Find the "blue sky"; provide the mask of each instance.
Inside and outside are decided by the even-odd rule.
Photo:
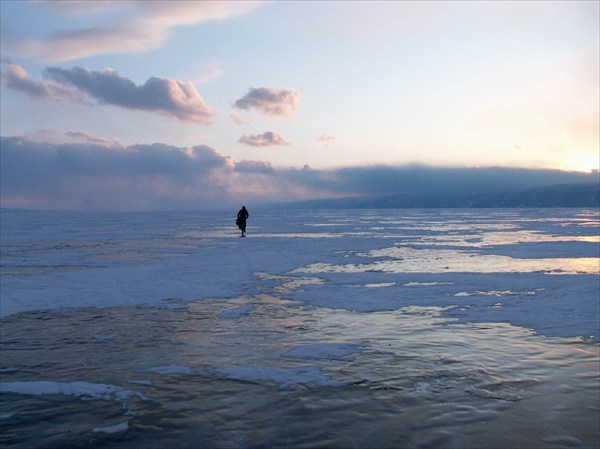
[[[180,207],[217,204],[222,200],[282,200],[359,194],[374,190],[374,186],[324,190],[322,182],[311,184],[310,179],[339,177],[340,170],[373,166],[400,167],[416,164],[448,168],[501,166],[510,169],[553,169],[588,171],[599,167],[599,2],[340,2],[108,2],[45,2],[1,1],[1,19],[3,171],[11,170],[10,179],[33,177],[30,184],[15,186],[3,181],[2,200],[5,207],[109,207],[116,193],[132,199],[118,207],[154,207],[170,199]],[[134,159],[137,166],[170,161],[162,166],[185,167],[186,173],[162,172],[157,168],[147,173],[113,167]],[[32,166],[40,173],[52,166],[65,184],[78,186],[79,196],[69,197],[68,190],[52,193],[52,172],[35,177]],[[69,151],[70,167],[48,158]],[[289,172],[310,174],[300,184]],[[212,167],[198,162],[204,160],[221,161]],[[86,164],[98,167],[97,172],[82,169]],[[115,160],[104,167],[97,160]]]

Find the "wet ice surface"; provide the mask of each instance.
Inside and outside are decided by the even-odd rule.
[[[598,212],[561,209],[554,210],[412,211],[332,211],[253,214],[247,239],[239,239],[228,214],[2,214],[2,264],[0,392],[0,441],[3,447],[299,447],[546,448],[597,447],[599,435],[598,310]]]

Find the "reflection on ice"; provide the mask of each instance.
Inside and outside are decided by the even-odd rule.
[[[506,272],[519,273],[536,272],[572,274],[600,274],[598,259],[589,257],[571,258],[555,258],[533,259],[514,258],[506,256],[480,254],[472,251],[450,250],[439,249],[435,250],[393,246],[389,248],[379,249],[356,254],[356,259],[376,259],[372,262],[364,263],[331,264],[327,263],[316,263],[296,269],[292,273],[360,273],[369,272],[408,273],[445,273],[449,272],[460,273],[466,272],[473,273],[499,273]]]
[[[444,449],[459,447],[487,447],[491,435],[501,447],[535,447],[540,440],[577,440],[582,447],[591,447],[597,438],[598,410],[590,391],[597,391],[597,347],[572,340],[542,338],[524,329],[504,324],[457,324],[440,315],[441,309],[416,307],[376,313],[360,313],[301,305],[273,296],[246,297],[197,301],[177,310],[142,307],[129,307],[49,313],[28,313],[7,318],[0,329],[4,368],[15,367],[2,374],[2,435],[7,447],[86,447],[94,443],[123,448],[152,447],[193,447],[200,442],[207,447],[257,447],[316,446],[370,448],[425,447]],[[256,306],[241,320],[223,320],[218,313],[245,305]],[[119,401],[81,401],[79,396],[64,395],[65,390]],[[76,379],[115,379],[112,384],[77,383]],[[93,337],[111,332],[120,338],[95,341]],[[45,401],[38,393],[59,395]],[[134,392],[117,385],[135,384]],[[436,285],[415,288],[447,288]],[[51,384],[42,378],[58,379]]]
[[[492,290],[490,291],[484,291],[464,292],[460,292],[453,294],[457,297],[480,296],[531,296],[536,294],[536,291],[520,291],[518,292],[509,290],[501,291]],[[545,289],[536,289],[540,291]]]

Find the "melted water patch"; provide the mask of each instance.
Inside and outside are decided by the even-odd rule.
[[[135,307],[48,313],[25,313],[3,320],[1,345],[2,355],[2,447],[10,448],[75,446],[131,448],[144,447],[299,447],[366,448],[425,447],[430,448],[489,447],[489,437],[503,447],[547,447],[548,442],[559,445],[571,441],[591,448],[598,437],[598,345],[575,340],[538,338],[529,331],[504,324],[461,325],[441,316],[441,308],[412,307],[390,312],[364,313],[314,308],[266,295],[190,303],[183,309]],[[234,319],[222,314],[237,309]]]

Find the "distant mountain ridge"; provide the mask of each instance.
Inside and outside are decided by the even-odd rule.
[[[354,208],[359,209],[376,208],[526,208],[549,207],[583,207],[600,208],[600,183],[585,183],[583,184],[559,184],[513,192],[501,192],[497,193],[450,195],[446,194],[408,194],[312,200],[272,205],[277,207],[326,209],[331,208]]]

